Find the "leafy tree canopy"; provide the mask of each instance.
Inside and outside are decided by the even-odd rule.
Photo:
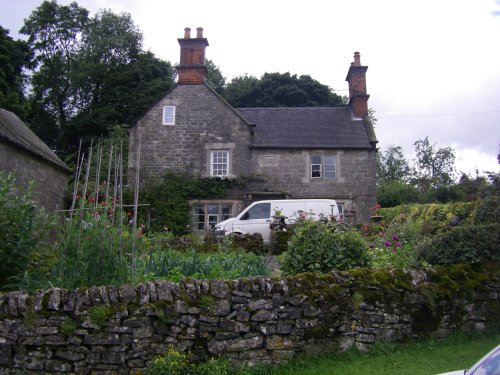
[[[150,105],[173,85],[174,73],[171,64],[156,58],[153,54],[142,50],[142,34],[127,13],[116,14],[108,10],[101,10],[93,17],[89,17],[89,12],[74,2],[68,5],[60,5],[55,1],[45,0],[27,19],[21,32],[29,36],[29,46],[35,57],[31,66],[33,72],[31,101],[32,107],[28,120],[37,134],[54,149],[62,154],[73,152],[81,137],[86,141],[95,136],[106,136],[109,130],[117,125],[130,124]]]
[[[407,182],[411,176],[411,169],[408,161],[405,156],[401,146],[390,145],[385,151],[384,153],[377,153],[377,174],[379,183],[385,182],[396,181]]]
[[[226,83],[226,80],[219,68],[212,60],[206,59],[207,77],[207,83],[218,93],[222,95],[224,91]]]
[[[27,43],[19,40],[15,41],[8,35],[9,31],[0,26],[0,107],[11,111],[17,114],[20,118],[25,119],[27,110],[27,104],[24,97],[23,68],[29,64],[31,57]]]
[[[318,82],[308,75],[302,75],[298,77],[287,72],[288,73],[266,73],[259,79],[253,76],[244,75],[232,79],[225,89],[223,95],[230,104],[235,107],[305,107],[328,106],[341,106],[346,104],[346,99],[334,93],[331,88]]]
[[[416,157],[415,162],[417,170],[416,178],[420,187],[425,189],[429,187],[437,187],[449,185],[454,179],[455,169],[455,151],[452,147],[438,148],[435,143],[432,145],[427,136],[423,140],[419,139],[413,144],[415,145]]]

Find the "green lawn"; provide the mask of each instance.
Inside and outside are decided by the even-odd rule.
[[[364,375],[432,375],[438,373],[468,368],[491,349],[500,343],[500,333],[493,335],[468,337],[461,335],[450,338],[445,341],[428,340],[405,345],[390,344],[380,345],[368,354],[363,354],[353,351],[345,353],[310,359],[302,358],[293,361],[286,366],[251,372],[251,374],[268,375]]]

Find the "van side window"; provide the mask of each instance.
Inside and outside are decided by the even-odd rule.
[[[271,204],[269,203],[262,203],[254,206],[248,211],[247,212],[242,219],[248,220],[257,219],[266,219],[270,218]]]

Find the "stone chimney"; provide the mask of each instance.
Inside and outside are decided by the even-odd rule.
[[[368,100],[369,96],[366,91],[366,72],[368,68],[367,66],[362,66],[360,62],[360,56],[359,52],[354,52],[354,62],[352,62],[347,75],[346,80],[349,86],[349,105],[352,109],[354,116],[358,118],[362,118],[368,115]]]
[[[203,37],[203,28],[199,27],[197,30],[196,38],[191,38],[191,28],[184,28],[184,38],[179,38],[178,41],[181,47],[180,56],[180,63],[177,68],[178,76],[178,84],[202,84],[206,81],[207,71],[205,63],[205,48],[209,45],[207,39]]]

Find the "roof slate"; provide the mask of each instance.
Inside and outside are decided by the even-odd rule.
[[[26,124],[13,113],[4,109],[0,108],[0,137],[38,156],[60,168],[70,172],[70,170],[62,160],[39,138],[36,135]]]
[[[236,110],[249,122],[255,124],[254,135],[254,147],[261,148],[371,148],[364,121],[360,119],[353,119],[351,109],[347,107],[299,107],[295,108],[240,108]]]

